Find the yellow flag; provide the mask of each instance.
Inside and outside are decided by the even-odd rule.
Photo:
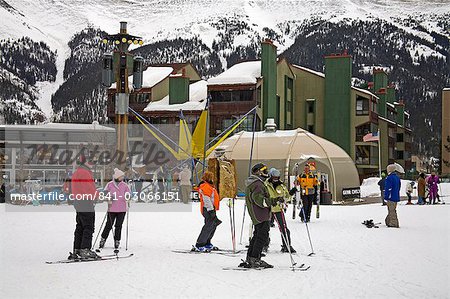
[[[207,124],[208,110],[204,110],[201,114],[198,122],[195,128],[192,138],[192,156],[195,158],[203,158],[205,146],[206,146],[205,142],[207,130]]]
[[[188,126],[187,125],[186,121],[184,119],[180,119],[179,132],[179,144],[178,155],[177,159],[180,160],[184,160],[190,158],[192,155],[192,136]]]

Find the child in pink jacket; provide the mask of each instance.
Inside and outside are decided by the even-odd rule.
[[[124,221],[127,210],[127,202],[130,198],[130,190],[128,185],[123,181],[125,176],[124,172],[116,168],[115,167],[113,176],[113,180],[108,183],[104,189],[104,191],[109,193],[109,196],[111,200],[108,204],[107,220],[106,225],[102,233],[100,242],[99,247],[103,248],[108,237],[109,233],[114,225],[114,246],[117,250],[120,244],[121,236],[122,225]]]

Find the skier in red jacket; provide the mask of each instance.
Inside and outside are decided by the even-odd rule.
[[[75,259],[79,258],[84,259],[95,259],[100,257],[95,252],[91,250],[92,246],[92,239],[94,231],[95,219],[94,200],[98,197],[98,193],[96,189],[91,169],[93,165],[92,161],[87,161],[85,156],[83,154],[79,159],[79,166],[73,174],[71,184],[72,200],[74,200],[74,206],[76,210],[76,228],[74,234],[74,251],[70,254],[69,259]]]

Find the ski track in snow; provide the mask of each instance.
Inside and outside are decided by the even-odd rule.
[[[126,260],[60,265],[46,265],[45,261],[65,258],[72,245],[75,222],[75,212],[13,212],[5,210],[5,204],[0,205],[0,232],[3,238],[0,246],[2,293],[4,298],[30,297],[39,298],[76,296],[110,298],[129,297],[176,298],[284,298],[288,297],[309,298],[449,298],[449,261],[450,205],[424,206],[413,206],[399,205],[398,210],[401,229],[390,229],[381,224],[379,228],[368,229],[360,223],[364,220],[373,218],[375,222],[384,222],[387,210],[379,204],[356,206],[321,206],[321,219],[313,218],[309,226],[316,255],[312,257],[305,256],[311,252],[304,223],[291,219],[292,209],[288,209],[287,216],[294,248],[299,252],[293,257],[297,263],[311,265],[311,269],[305,272],[292,272],[287,270],[237,271],[223,271],[222,267],[237,266],[246,253],[240,254],[236,257],[208,254],[193,255],[172,253],[173,249],[188,249],[194,244],[203,223],[197,202],[192,207],[192,212],[178,213],[149,213],[131,211],[129,222],[129,251],[136,255]],[[265,260],[276,266],[287,268],[290,264],[289,255],[279,253],[281,239],[277,228],[272,228],[269,253]],[[213,243],[222,248],[231,248],[228,207],[224,203],[217,216],[224,222],[218,227]],[[236,207],[236,234],[239,241],[243,202],[238,200]],[[100,226],[103,216],[103,211],[96,214],[96,229]],[[245,222],[243,242],[248,240],[248,217]],[[125,254],[125,229],[123,229],[121,251]],[[105,246],[112,246],[111,236]],[[103,253],[108,254],[111,249],[106,248]],[[31,207],[37,211],[43,207]],[[55,211],[59,207],[49,207]],[[96,211],[104,209],[101,205]]]

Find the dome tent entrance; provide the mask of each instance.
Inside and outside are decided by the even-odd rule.
[[[337,145],[329,141],[300,128],[293,130],[268,130],[254,133],[253,157],[252,164],[262,162],[266,164],[269,168],[274,167],[280,170],[284,176],[285,182],[289,182],[289,177],[295,175],[294,168],[298,164],[298,171],[302,172],[304,166],[310,158],[314,158],[316,165],[316,171],[327,175],[329,184],[328,189],[333,195],[334,200],[338,201],[342,200],[342,189],[347,188],[354,188],[360,186],[358,174],[357,170],[353,161],[345,151]],[[238,185],[240,192],[245,190],[244,182],[248,174],[249,163],[253,133],[241,131],[223,142],[220,147],[225,153],[226,158],[235,160],[236,166]]]

